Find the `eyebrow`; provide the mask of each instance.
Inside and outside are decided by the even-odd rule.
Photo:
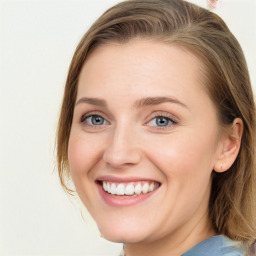
[[[84,97],[82,98],[81,98],[77,101],[75,105],[82,104],[80,103],[85,103],[101,107],[107,107],[107,104],[105,100],[98,98],[90,98]]]
[[[188,108],[187,105],[186,105],[177,99],[169,96],[167,97],[159,96],[161,97],[146,97],[136,101],[134,105],[137,108],[142,108],[142,107],[158,105],[164,103],[172,103],[177,104],[183,107]],[[107,104],[105,100],[98,98],[93,98],[83,97],[78,100],[75,105],[82,104],[80,103],[85,103],[101,107],[107,107]]]
[[[166,102],[177,104],[183,107],[187,108],[189,107],[177,99],[173,97],[167,96],[169,97],[149,97],[143,98],[135,102],[135,107],[139,108],[149,106],[162,104],[160,103],[168,103]]]

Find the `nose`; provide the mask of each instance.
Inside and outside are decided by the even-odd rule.
[[[107,164],[113,168],[117,169],[118,168],[122,168],[126,166],[136,165],[141,159],[141,151],[138,146],[138,142],[135,137],[136,137],[134,132],[128,129],[116,128],[110,136],[108,142],[106,146],[106,149],[103,155],[103,159],[105,162]]]

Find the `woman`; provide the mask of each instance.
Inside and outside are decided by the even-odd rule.
[[[124,243],[124,252],[126,256],[143,255],[173,255],[193,256],[208,255],[247,255],[249,246],[255,241],[255,106],[245,59],[240,46],[225,24],[217,15],[195,5],[179,0],[133,0],[120,3],[107,11],[98,19],[84,36],[78,46],[71,63],[65,89],[58,130],[58,159],[60,180],[65,190],[72,193],[67,184],[69,178],[72,178],[76,191],[96,222],[102,235],[111,241]]]

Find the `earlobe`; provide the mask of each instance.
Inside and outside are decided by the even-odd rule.
[[[241,143],[241,140],[243,132],[243,123],[241,119],[239,118],[235,118],[230,128],[228,128],[224,135],[222,137],[220,143],[220,147],[221,149],[216,162],[214,166],[214,170],[219,173],[227,171],[232,165],[235,161],[239,152]]]

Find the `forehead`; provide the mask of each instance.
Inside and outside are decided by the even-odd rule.
[[[153,96],[162,96],[167,94],[171,94],[176,97],[184,97],[186,91],[189,97],[197,97],[201,94],[206,94],[204,90],[202,75],[203,66],[198,58],[186,49],[165,43],[159,42],[137,39],[124,44],[113,43],[101,46],[89,54],[84,64],[79,77],[78,88],[78,95],[87,94],[83,96],[105,96],[106,91],[110,97],[112,92],[116,92],[120,96],[127,99],[127,96],[133,96],[137,93],[144,97]]]

